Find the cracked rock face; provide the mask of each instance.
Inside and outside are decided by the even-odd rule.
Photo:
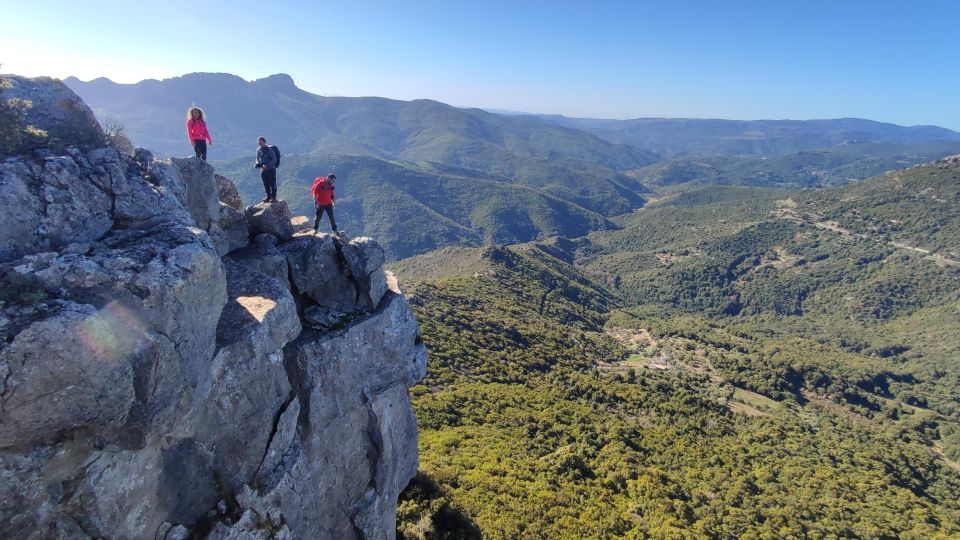
[[[60,155],[47,151],[0,162],[0,208],[6,219],[0,234],[0,486],[0,538],[332,538],[393,538],[397,496],[417,469],[416,424],[406,389],[425,375],[426,353],[406,298],[385,284],[382,249],[372,240],[294,234],[285,202],[243,208],[233,184],[197,158],[158,161],[142,148],[129,158],[108,147],[68,146]],[[56,95],[60,88],[35,88],[36,95]],[[92,116],[79,100],[77,118]],[[309,324],[322,312],[327,325]],[[57,85],[38,78],[32,85]]]

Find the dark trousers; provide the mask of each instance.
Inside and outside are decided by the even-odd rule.
[[[333,232],[337,232],[337,226],[334,217],[333,208],[333,204],[317,206],[316,212],[316,216],[314,228],[316,230],[318,230],[322,215],[325,211],[327,213],[331,226]]]
[[[261,169],[260,175],[265,191],[267,197],[275,199],[277,195],[277,191],[276,168],[270,168],[268,169]]]
[[[192,141],[196,156],[196,157],[206,161],[207,157],[207,145],[205,140],[194,140]]]

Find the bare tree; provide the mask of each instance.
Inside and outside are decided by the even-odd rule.
[[[103,127],[106,137],[107,143],[119,152],[133,156],[135,147],[125,132],[125,127],[120,121],[113,118],[105,118]]]

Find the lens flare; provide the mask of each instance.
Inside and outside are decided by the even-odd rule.
[[[79,331],[81,341],[95,357],[112,362],[123,360],[130,355],[139,352],[148,344],[149,340],[145,327],[139,316],[129,309],[114,300],[83,322]]]

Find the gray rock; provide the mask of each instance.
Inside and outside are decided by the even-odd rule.
[[[274,278],[286,288],[290,289],[289,278],[289,268],[286,256],[274,247],[259,247],[255,244],[245,248],[231,252],[228,259],[270,277]],[[275,238],[269,235],[261,235],[256,238],[266,237]]]
[[[243,203],[235,184],[229,179],[219,174],[215,174],[215,179],[217,187],[219,201],[231,207],[240,212],[244,211]]]
[[[32,256],[22,260],[16,271],[58,300],[60,312],[28,325],[0,355],[11,372],[2,401],[5,414],[0,417],[0,447],[45,442],[64,430],[84,428],[112,440],[161,429],[172,421],[173,408],[185,390],[202,388],[215,346],[215,326],[226,297],[223,266],[208,244],[199,243],[195,230],[177,226],[133,233],[116,231],[88,255]],[[33,395],[47,391],[52,399],[39,402]],[[35,350],[50,351],[41,358],[29,360]],[[29,430],[18,427],[33,421],[37,425]],[[96,404],[79,406],[88,400],[95,400]],[[46,361],[58,369],[44,368]]]
[[[31,102],[31,106],[26,111],[23,128],[28,125],[47,132],[42,142],[49,144],[67,145],[71,146],[102,145],[105,139],[104,133],[90,108],[71,90],[59,80],[43,77],[33,79],[14,75],[4,75],[4,79],[10,82],[10,87],[4,90],[3,99],[15,98]]]
[[[299,456],[299,448],[295,448],[294,444],[300,441],[295,440],[300,410],[299,400],[293,399],[281,413],[274,435],[253,480],[253,485],[265,491],[270,491],[276,486],[283,474],[289,470]]]
[[[163,536],[163,540],[186,540],[189,536],[189,530],[185,527],[181,525],[176,525],[178,526],[173,527]]]
[[[172,165],[177,169],[184,188],[182,200],[196,223],[202,229],[207,229],[211,221],[215,222],[219,220],[220,214],[219,191],[218,184],[214,176],[213,167],[206,162],[196,157],[188,158],[170,158]]]
[[[424,375],[426,354],[407,300],[380,285],[384,255],[375,243],[362,238],[349,243],[324,235],[296,233],[284,203],[249,208],[257,223],[248,224],[233,200],[220,204],[221,188],[208,166],[194,159],[158,161],[141,148],[133,157],[119,155],[113,148],[53,148],[0,162],[0,211],[5,213],[5,230],[0,231],[0,278],[15,292],[0,308],[0,538],[188,538],[209,532],[209,538],[393,538],[397,495],[416,470],[416,425],[406,388]],[[303,329],[298,310],[308,322],[336,322]],[[250,228],[258,235],[248,246]]]
[[[0,228],[0,262],[11,261],[27,253],[36,252],[31,246],[36,246],[40,239],[38,232],[41,215],[41,201],[27,188],[27,181],[35,176],[24,163],[14,162],[0,163],[0,212],[4,217],[4,226]]]
[[[283,241],[291,239],[294,231],[291,221],[291,214],[286,201],[280,201],[273,203],[259,203],[246,208],[245,215],[252,234],[265,233],[271,234]]]
[[[394,385],[412,385],[425,375],[425,348],[419,337],[418,325],[405,298],[389,292],[375,313],[337,332],[325,333],[306,332],[285,348],[287,371],[295,374],[299,392],[316,389],[324,394],[303,399],[309,406],[306,417],[314,428],[331,422],[349,409],[363,408],[369,397],[380,393]]]
[[[283,244],[278,248],[286,255],[290,268],[290,274],[295,291],[309,298],[327,312],[344,314],[356,311],[374,311],[388,289],[383,267],[384,257],[382,247],[368,238],[359,238],[347,243],[332,235],[325,234],[296,236],[292,241]]]
[[[135,162],[139,164],[141,167],[146,168],[150,162],[154,161],[154,156],[151,151],[140,147],[136,147],[133,155]]]
[[[160,181],[164,179],[164,174],[159,178],[153,175],[158,171],[152,164],[162,162],[151,162],[143,170],[138,166],[128,166],[125,173],[111,175],[111,190],[114,196],[114,219],[128,228],[148,228],[159,224],[173,221],[178,223],[193,224],[193,219],[183,204],[184,188],[181,182],[176,185],[161,185]]]
[[[355,284],[358,296],[358,305],[368,311],[374,310],[388,289],[387,282],[383,267],[385,260],[384,252],[380,245],[372,239],[365,237],[351,239],[348,244],[342,244],[341,251],[346,261]]]
[[[58,505],[82,524],[88,535],[100,537],[127,538],[154,537],[154,532],[164,528],[167,533],[159,538],[174,538],[175,527],[163,527],[171,501],[171,488],[162,481],[164,470],[163,461],[164,447],[158,443],[135,450],[123,450],[111,446],[104,449],[90,451],[82,465],[76,468],[76,476],[66,478],[66,485],[72,487],[67,497]],[[42,478],[46,479],[56,474],[56,459],[44,465]]]
[[[279,246],[280,251],[286,256],[290,269],[290,276],[294,290],[301,295],[307,297],[317,304],[333,312],[349,313],[357,309],[357,291],[355,283],[348,274],[344,273],[345,263],[338,252],[338,246],[331,235],[311,235],[298,237]]]
[[[425,349],[419,339],[417,325],[404,298],[390,293],[385,296],[378,311],[340,331],[325,334],[307,331],[285,348],[287,369],[302,405],[301,422],[309,428],[301,432],[303,456],[271,493],[295,535],[320,538],[393,537],[396,497],[417,470],[416,423],[406,389],[425,373]],[[355,450],[351,453],[342,453],[321,442],[333,440]],[[365,533],[357,536],[357,528]]]
[[[109,188],[109,179],[96,178],[97,182],[91,177],[99,176],[85,159],[78,159],[68,156],[59,156],[32,163],[16,160],[9,160],[0,164],[0,212],[3,212],[5,226],[0,229],[0,263],[26,254],[62,248],[72,243],[93,241],[102,237],[115,224],[111,213],[113,201]],[[113,174],[123,174],[118,170]]]
[[[26,254],[61,248],[69,244],[98,240],[113,227],[128,228],[144,227],[170,221],[186,223],[190,218],[180,201],[170,188],[149,182],[132,158],[119,155],[114,148],[104,147],[91,150],[85,155],[75,151],[65,155],[36,159],[14,158],[0,164],[0,208],[5,214],[5,223],[11,224],[0,232],[0,252],[7,254],[2,260],[8,260]]]
[[[279,238],[271,234],[263,233],[259,233],[254,238],[254,243],[257,247],[264,248],[269,248],[276,247],[279,243]]]
[[[294,536],[285,524],[273,524],[267,516],[262,515],[251,509],[246,509],[236,523],[229,525],[222,523],[217,523],[206,540],[293,540]]]
[[[59,433],[86,427],[93,435],[109,435],[113,437],[125,423],[128,413],[135,401],[133,365],[128,359],[143,352],[152,345],[150,336],[139,330],[117,329],[108,312],[100,312],[91,306],[64,303],[61,314],[34,323],[18,334],[12,343],[0,353],[0,362],[10,370],[2,396],[3,414],[0,418],[0,448],[35,444],[52,439]]]
[[[328,330],[338,325],[346,315],[339,311],[333,311],[326,307],[317,305],[312,305],[305,308],[303,318],[305,323],[312,328],[320,330]]]
[[[300,334],[301,326],[290,292],[276,281],[227,259],[226,266],[229,299],[217,325],[217,351],[211,363],[211,381],[209,393],[204,396],[194,414],[184,420],[200,445],[210,450],[217,475],[228,489],[233,491],[252,481],[268,448],[280,411],[289,403],[291,390],[282,360],[282,348]],[[242,428],[224,430],[223,426],[236,422],[238,418],[244,419]]]
[[[219,255],[223,256],[238,249],[246,247],[249,243],[248,229],[244,215],[239,211],[228,205],[221,202],[219,206],[219,218],[217,222],[211,223],[208,231]]]

